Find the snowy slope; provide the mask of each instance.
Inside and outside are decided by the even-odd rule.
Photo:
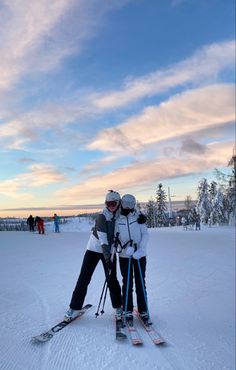
[[[70,227],[65,225],[68,231],[55,234],[48,229],[48,235],[40,235],[27,232],[0,232],[0,251],[1,327],[0,370],[82,370],[105,369],[124,370],[128,369],[197,370],[234,370],[234,308],[234,260],[234,230],[230,228],[206,228],[200,232],[192,231],[184,231],[180,228],[151,229],[147,269],[147,287],[151,318],[169,344],[164,347],[155,347],[145,332],[141,331],[144,341],[143,347],[132,347],[129,341],[122,343],[114,341],[114,331],[113,310],[108,298],[104,314],[96,319],[94,315],[104,280],[102,268],[98,266],[88,291],[86,302],[94,304],[95,308],[79,321],[73,323],[59,333],[48,343],[37,345],[30,344],[30,338],[49,328],[61,319],[68,305],[79,271],[91,227],[87,222],[81,229],[88,231],[68,232]],[[75,230],[75,219],[71,223],[71,229]]]

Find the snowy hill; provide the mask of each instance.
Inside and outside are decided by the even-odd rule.
[[[56,234],[48,226],[46,236],[27,232],[0,232],[0,263],[1,315],[0,322],[2,333],[0,352],[0,370],[84,370],[91,369],[138,370],[147,369],[176,370],[234,370],[235,326],[234,311],[235,273],[234,230],[228,227],[206,228],[200,231],[183,231],[181,227],[175,228],[151,229],[147,268],[147,285],[150,314],[153,322],[168,343],[165,347],[156,347],[144,331],[139,327],[145,344],[138,348],[131,345],[129,340],[123,343],[115,341],[114,314],[108,297],[104,314],[96,319],[94,315],[104,280],[102,266],[98,266],[88,290],[86,302],[94,305],[93,309],[79,321],[76,321],[54,336],[50,342],[34,346],[30,341],[31,337],[48,329],[61,320],[68,305],[77,279],[92,224],[88,220],[80,221],[75,219],[61,226],[62,233]]]

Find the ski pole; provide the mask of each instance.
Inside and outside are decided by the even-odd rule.
[[[103,303],[101,313],[102,315],[104,312],[105,303],[108,289],[108,286],[112,270],[112,269],[113,268],[109,269],[108,274],[107,283],[105,291],[104,300],[103,298]],[[115,254],[115,250],[116,250],[114,246],[113,248],[111,257],[110,261],[111,259],[111,263],[113,263]]]
[[[127,282],[126,291],[125,308],[124,317],[124,321],[126,321],[127,308],[128,304],[128,295],[130,280],[130,276],[131,262],[131,258],[132,256],[129,257],[128,266]]]
[[[99,316],[99,311],[101,303],[105,288],[107,284],[107,279],[105,279],[105,280],[102,291],[99,302],[97,310],[95,314],[96,318]]]
[[[146,305],[148,316],[148,320],[150,317],[149,312],[147,299],[147,295],[144,283],[144,281],[141,269],[140,261],[141,260],[137,259],[138,266],[140,275],[140,277],[142,285],[144,297]]]

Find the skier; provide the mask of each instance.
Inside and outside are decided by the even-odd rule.
[[[122,302],[121,295],[121,288],[116,276],[116,255],[114,254],[114,258],[112,262],[110,258],[111,254],[111,247],[114,240],[114,236],[115,220],[117,217],[120,204],[120,196],[118,192],[111,190],[106,194],[105,203],[106,206],[103,210],[96,218],[95,225],[89,238],[80,273],[77,283],[73,292],[69,308],[66,313],[64,319],[69,320],[77,316],[82,308],[89,284],[95,269],[99,261],[101,260],[105,273],[108,279],[108,270],[112,270],[108,280],[108,285],[113,308],[116,309],[116,315],[117,319],[122,318],[122,311],[121,306]]]
[[[198,215],[197,214],[196,219],[195,228],[196,230],[200,230],[200,216]]]
[[[34,232],[34,217],[31,215],[30,215],[27,220],[27,224],[29,227],[29,231],[32,232],[30,231]]]
[[[146,258],[146,248],[148,240],[148,233],[146,223],[139,223],[139,213],[135,208],[136,204],[136,200],[134,196],[130,194],[127,194],[122,197],[120,215],[116,221],[115,234],[118,235],[122,250],[119,256],[120,269],[123,280],[122,292],[123,300],[123,308],[126,321],[132,323],[133,317],[133,276],[135,280],[137,303],[139,314],[142,320],[147,322],[149,318],[147,303],[147,296],[145,284]],[[128,277],[128,272],[131,275]],[[129,262],[130,264],[130,270],[129,267]],[[127,289],[127,284],[128,286],[128,292]]]
[[[60,217],[55,213],[53,217],[54,223],[54,231],[55,233],[59,233],[59,229]]]
[[[41,233],[43,234],[45,233],[44,228],[44,220],[38,216],[36,216],[35,221],[35,227],[37,224],[38,229],[38,233],[41,234]]]

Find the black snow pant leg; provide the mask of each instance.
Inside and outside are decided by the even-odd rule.
[[[135,285],[136,290],[137,302],[138,311],[141,312],[147,312],[148,308],[146,303],[147,297],[145,280],[146,264],[146,257],[143,257],[139,260],[141,272],[141,276],[140,277],[140,272],[138,264],[138,260],[133,260],[134,271]]]
[[[74,309],[75,310],[80,310],[82,307],[84,303],[85,297],[87,293],[88,286],[90,282],[95,269],[98,263],[101,258],[102,255],[103,254],[88,250],[85,253],[80,273],[77,283],[73,292],[73,293],[70,304],[70,308]]]
[[[124,310],[133,312],[133,261],[131,258],[130,274],[129,283],[128,294],[127,309],[126,306],[127,286],[128,274],[128,272],[129,258],[124,258],[120,257],[119,259],[121,275],[122,275],[122,290],[123,310]]]
[[[117,308],[122,306],[121,288],[117,278],[116,259],[116,255],[114,255],[114,259],[113,260],[111,273],[109,277],[107,275],[107,269],[104,257],[103,255],[101,259],[103,264],[105,275],[106,275],[108,280],[108,284],[110,295],[112,306],[113,308]]]

